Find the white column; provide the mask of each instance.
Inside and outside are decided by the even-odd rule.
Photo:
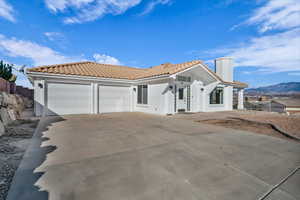
[[[238,92],[238,109],[240,110],[244,109],[244,89],[240,89]]]
[[[175,90],[174,92],[175,85],[173,83],[169,83],[167,87],[168,87],[168,90],[165,94],[165,114],[175,114],[174,105],[175,107],[174,94]]]
[[[137,87],[135,86],[130,86],[130,92],[129,90],[130,94],[130,112],[134,112],[135,110],[136,95],[137,91]]]
[[[91,101],[91,113],[94,114],[98,114],[98,109],[99,111],[98,106],[99,104],[98,99],[99,101],[98,96],[98,83],[91,83],[91,94],[92,92],[91,98],[92,96]]]
[[[45,80],[35,80],[34,83],[34,111],[36,116],[43,116],[45,114],[46,110],[45,105],[46,107],[46,101],[45,103],[46,95],[46,85]]]

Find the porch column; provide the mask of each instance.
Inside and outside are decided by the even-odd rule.
[[[240,89],[238,92],[238,108],[239,110],[243,110],[244,108],[244,89]]]

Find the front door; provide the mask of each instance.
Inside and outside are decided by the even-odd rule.
[[[177,95],[177,112],[186,112],[187,110],[187,88],[181,87],[183,88],[178,88]]]

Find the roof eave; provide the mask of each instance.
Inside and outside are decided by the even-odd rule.
[[[38,72],[28,72],[27,70],[26,74],[32,79],[36,78],[34,77],[41,78],[55,78],[70,79],[74,79],[90,81],[101,81],[114,82],[125,83],[129,83],[133,84],[138,82],[154,80],[161,79],[170,78],[170,76],[171,75],[167,74],[151,77],[142,78],[136,79],[127,79],[109,78],[100,77],[88,76],[73,75],[59,74],[52,73]]]
[[[221,83],[227,86],[234,86],[232,87],[243,89],[249,87],[247,86],[249,85],[240,83],[230,82],[222,81]]]

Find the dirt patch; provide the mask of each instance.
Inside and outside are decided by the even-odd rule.
[[[15,172],[17,169],[26,150],[30,143],[33,134],[38,123],[38,120],[17,120],[6,127],[6,131],[4,135],[0,137],[0,200],[5,200],[12,180]]]
[[[248,121],[237,119],[206,119],[208,120],[203,120],[197,121],[203,123],[204,123],[221,126],[225,127],[230,128],[248,131],[253,132],[260,134],[267,135],[284,139],[288,140],[292,140],[291,139],[283,135],[272,127],[271,125],[257,122],[253,121]]]
[[[236,116],[247,120],[248,120],[260,122],[269,123],[276,125],[279,128],[285,132],[293,136],[300,138],[300,116],[294,116],[296,115],[289,116],[285,115],[273,114],[269,114],[257,115],[251,114],[253,115],[244,115]]]
[[[237,118],[245,120],[254,121],[260,123],[272,124],[284,132],[290,135],[295,137],[300,138],[300,115],[289,115],[277,113],[260,111],[225,111],[221,112],[216,112],[196,113],[188,115],[183,115],[179,114],[174,116],[176,118],[191,120],[195,121],[204,120],[217,119],[226,120],[230,120],[233,118]]]

